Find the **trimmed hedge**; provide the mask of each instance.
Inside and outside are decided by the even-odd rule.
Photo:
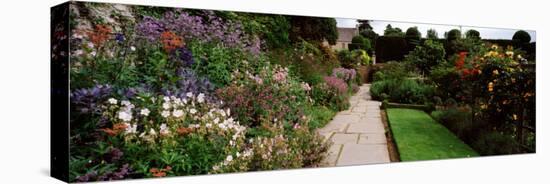
[[[393,37],[381,36],[376,39],[375,45],[376,63],[384,63],[388,61],[400,61],[404,59],[404,56],[408,54],[408,53],[415,48],[409,43],[405,37]],[[503,47],[512,46],[515,48],[518,48],[526,52],[527,56],[525,57],[529,60],[535,60],[536,46],[536,42],[525,44],[521,44],[514,41],[510,39],[509,40],[503,39],[482,39],[482,41],[499,45]],[[452,56],[456,52],[460,51],[460,43],[454,44],[450,42],[446,39],[436,39],[440,42],[444,44],[447,56]],[[426,39],[422,38],[418,44],[423,44]]]
[[[407,42],[405,38],[401,37],[394,37],[380,36],[376,41],[375,51],[376,55],[376,62],[379,63],[383,63],[387,61],[398,61],[402,60],[409,50]]]

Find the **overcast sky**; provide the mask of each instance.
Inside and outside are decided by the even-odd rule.
[[[398,27],[404,32],[410,27],[417,26],[423,37],[425,37],[428,29],[435,29],[437,32],[439,37],[442,38],[444,37],[444,33],[452,29],[462,29],[462,33],[464,33],[470,29],[474,29],[480,32],[480,36],[485,39],[512,39],[513,35],[518,29],[511,29],[489,28],[472,27],[462,26],[464,27],[446,25],[428,24],[409,23],[386,21],[374,21],[374,20],[369,23],[373,28],[374,31],[380,35],[383,35],[385,29],[388,24],[391,24],[393,28]],[[337,22],[337,27],[355,27],[357,23],[356,19],[344,19],[336,18]],[[535,31],[525,30],[530,34],[531,38],[531,42],[536,41],[536,36]]]

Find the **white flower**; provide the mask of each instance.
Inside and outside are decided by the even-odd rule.
[[[216,124],[219,123],[220,119],[219,121],[219,118],[216,118],[212,121]]]
[[[233,156],[232,155],[228,155],[226,158],[226,161],[231,162],[233,160]]]
[[[169,134],[170,132],[166,124],[162,123],[164,124],[161,124],[160,129],[159,133],[160,131],[160,134],[166,135],[164,134]]]
[[[196,109],[192,108],[191,110],[190,108],[190,113],[193,114],[194,114],[198,111]]]
[[[76,50],[74,53],[75,56],[79,56],[83,54],[83,51],[81,50]]]
[[[110,104],[116,104],[119,102],[117,100],[113,98],[109,98],[108,101]]]
[[[150,135],[156,135],[156,132],[152,127],[149,132]]]
[[[166,96],[162,98],[164,99],[163,100],[167,102],[170,101],[170,98]]]
[[[129,48],[133,51],[135,51],[137,49],[133,46],[132,46]]]
[[[90,55],[95,56],[96,55],[96,51],[92,51],[90,54]]]
[[[232,146],[236,145],[234,144],[236,143],[232,140],[230,140],[229,144]]]
[[[169,115],[170,117],[170,112],[168,111],[162,111],[161,116],[164,116],[162,117],[167,118]]]
[[[89,48],[94,48],[94,44],[92,42],[88,42],[87,45]]]
[[[230,109],[228,107],[226,111],[227,116],[230,116]]]
[[[132,104],[130,102],[126,100],[122,100],[121,103],[121,104],[125,106],[129,106]]]
[[[177,118],[182,117],[184,114],[183,110],[174,110],[172,113],[173,116]]]
[[[144,109],[141,109],[140,114],[146,116],[148,116],[150,112],[150,110],[146,108],[142,108]]]
[[[126,121],[131,121],[132,117],[132,116],[131,112],[125,111],[120,111],[118,114],[118,118],[122,120],[128,122]]]
[[[137,124],[132,124],[134,125],[128,124],[128,126],[126,128],[126,132],[127,134],[136,133],[137,131]]]
[[[214,165],[212,169],[216,171],[220,169],[221,168],[217,165],[215,165],[215,167]]]
[[[144,137],[146,132],[142,132],[139,136],[140,137]]]
[[[236,157],[240,157],[241,154],[238,152],[236,153]]]
[[[212,124],[210,123],[206,123],[206,125],[204,125],[208,128],[211,128],[212,126]]]
[[[199,104],[200,103],[204,102],[204,97],[206,96],[202,93],[200,93],[197,98],[199,99],[197,100]]]
[[[189,92],[185,95],[188,97],[192,97],[193,95],[193,93],[191,92]]]
[[[164,102],[162,105],[163,109],[169,109],[171,106],[172,105],[168,102]]]

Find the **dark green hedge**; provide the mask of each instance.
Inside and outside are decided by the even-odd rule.
[[[377,38],[375,46],[376,62],[379,63],[383,63],[389,61],[401,61],[411,50],[411,48],[414,49],[413,45],[407,41],[407,39],[403,37],[393,37],[381,36]],[[485,42],[496,44],[503,47],[512,46],[515,48],[518,48],[526,52],[527,56],[525,57],[529,60],[535,60],[536,46],[536,41],[528,44],[522,44],[512,41],[514,40],[498,39],[483,39],[484,43]],[[437,40],[444,44],[447,56],[452,56],[456,52],[460,51],[460,45],[454,44],[446,39],[439,39]],[[422,44],[427,39],[423,38],[417,44]]]

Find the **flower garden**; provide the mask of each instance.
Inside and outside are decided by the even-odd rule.
[[[451,40],[455,49],[450,53],[439,39],[421,40],[403,60],[370,65],[374,46],[367,37],[354,39],[357,46],[350,50],[336,51],[322,41],[333,44],[338,36],[335,19],[183,9],[163,8],[74,2],[71,6],[77,13],[71,14],[70,53],[70,181],[78,182],[238,172],[296,168],[319,167],[327,155],[331,143],[314,131],[327,124],[338,111],[346,110],[350,106],[349,99],[368,80],[372,80],[371,94],[387,108],[408,104],[419,105],[436,121],[443,125],[481,155],[534,152],[535,138],[534,131],[525,131],[523,127],[535,128],[535,87],[534,62],[526,51],[484,42],[474,38],[458,38]]]

